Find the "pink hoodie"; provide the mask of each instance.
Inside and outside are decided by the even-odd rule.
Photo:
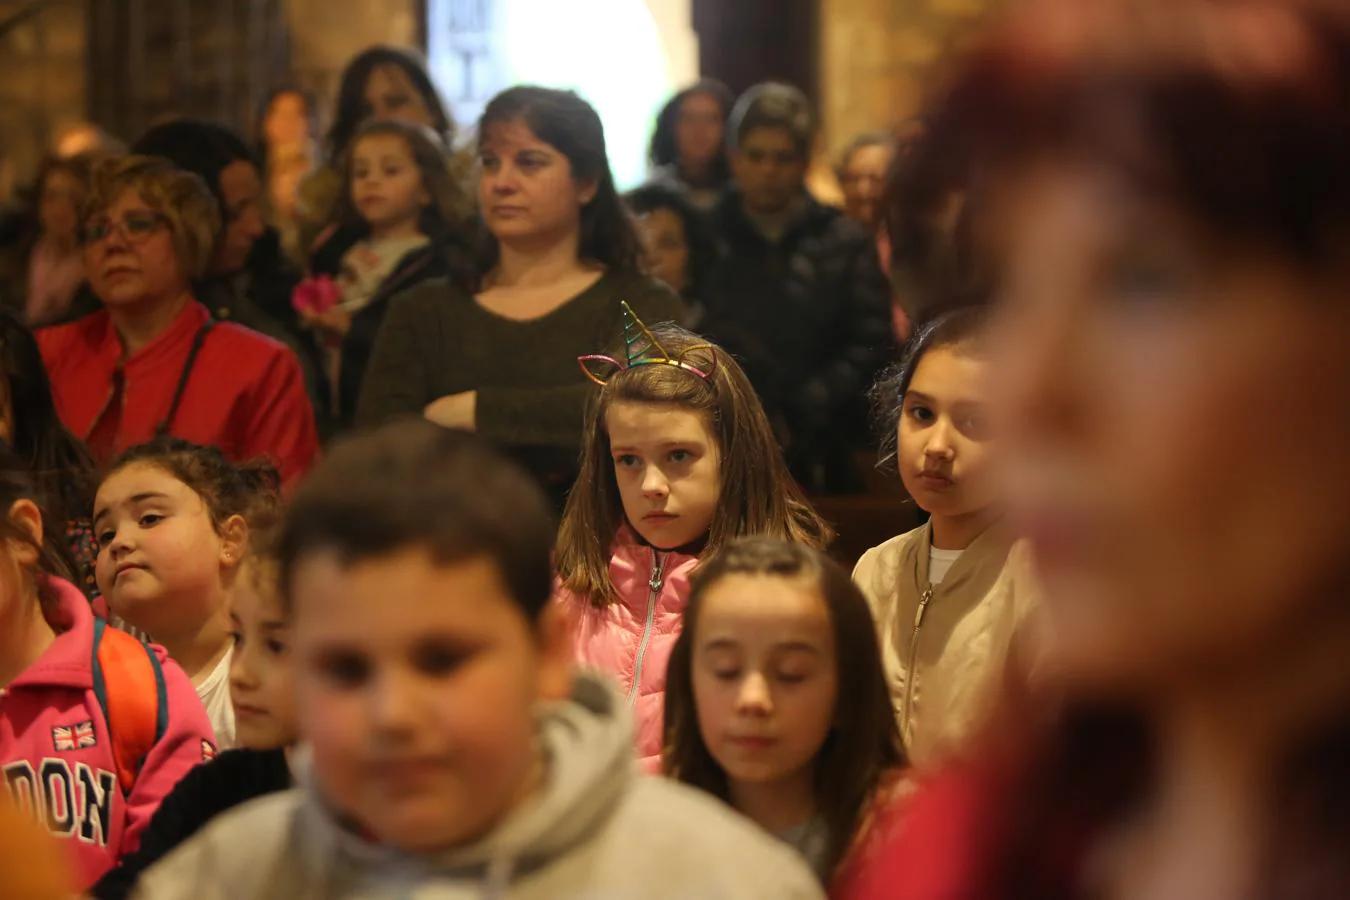
[[[167,701],[165,734],[149,753],[129,797],[122,796],[106,720],[93,690],[94,621],[87,598],[72,584],[52,578],[60,603],[51,623],[59,632],[55,641],[37,661],[0,693],[0,771],[10,796],[70,847],[81,890],[91,885],[123,855],[137,848],[140,834],[163,799],[188,770],[214,754],[214,738],[207,716],[190,681],[160,646],[153,647],[163,669]]]
[[[689,576],[699,558],[675,552],[661,552],[639,542],[627,528],[622,528],[611,547],[610,576],[619,596],[617,601],[602,609],[560,587],[555,598],[577,619],[575,652],[578,663],[618,679],[635,717],[637,752],[647,770],[655,770],[659,763],[667,662],[682,625],[683,612],[689,595]]]

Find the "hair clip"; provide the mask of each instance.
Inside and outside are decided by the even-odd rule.
[[[637,316],[626,302],[621,302],[624,327],[625,353],[626,359],[622,361],[603,354],[590,354],[578,357],[578,361],[585,375],[594,382],[602,386],[606,384],[618,373],[640,365],[668,365],[683,369],[708,382],[711,378],[711,370],[705,371],[686,361],[685,357],[693,351],[707,350],[713,353],[714,363],[716,359],[716,347],[711,344],[697,344],[686,349],[674,358]]]

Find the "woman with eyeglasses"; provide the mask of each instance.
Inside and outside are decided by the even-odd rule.
[[[286,346],[235,324],[216,323],[192,291],[210,259],[221,223],[217,204],[203,181],[163,160],[132,156],[106,162],[95,169],[82,230],[84,262],[91,287],[103,308],[66,325],[40,330],[37,335],[62,421],[85,441],[99,462],[161,433],[217,446],[236,461],[267,455],[277,464],[287,485],[294,483],[318,457],[318,443],[313,410],[307,396],[298,359]]]

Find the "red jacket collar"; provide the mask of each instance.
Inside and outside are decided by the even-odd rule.
[[[57,686],[88,689],[93,686],[92,665],[94,618],[87,599],[74,585],[60,578],[50,577],[46,581],[57,601],[55,609],[48,614],[48,622],[58,631],[56,638],[39,659],[10,684],[10,688]]]
[[[207,308],[195,300],[190,300],[164,331],[135,353],[123,360],[124,345],[106,309],[102,312],[102,332],[98,345],[98,355],[102,358],[111,360],[114,365],[120,364],[124,371],[140,371],[156,368],[163,364],[181,365],[181,352],[183,347],[190,343],[195,334],[211,318]]]

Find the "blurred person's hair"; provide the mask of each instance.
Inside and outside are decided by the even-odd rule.
[[[108,212],[124,193],[132,190],[154,212],[164,217],[169,227],[176,256],[184,275],[189,279],[200,278],[208,269],[222,225],[220,209],[216,198],[201,177],[181,169],[166,159],[141,156],[126,156],[103,161],[94,168],[90,191],[86,199],[82,218],[85,223]]]
[[[765,82],[750,88],[737,101],[730,116],[727,131],[728,146],[735,151],[752,131],[763,129],[778,129],[789,134],[797,151],[803,158],[809,156],[813,138],[814,122],[809,100],[798,88],[780,82]]]

